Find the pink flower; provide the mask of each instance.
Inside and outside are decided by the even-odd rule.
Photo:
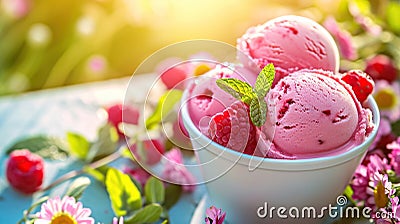
[[[329,17],[325,20],[324,24],[325,28],[330,32],[336,41],[337,43],[342,57],[349,60],[353,60],[357,58],[357,53],[353,45],[352,41],[352,37],[350,33],[344,30],[340,29],[339,24],[338,26],[337,22],[334,17]]]
[[[382,32],[382,28],[374,22],[371,18],[366,16],[362,14],[357,4],[355,4],[351,2],[349,2],[349,11],[351,15],[352,15],[354,19],[365,31],[374,36],[378,36]]]
[[[394,219],[397,221],[395,222],[400,222],[400,210],[399,197],[394,197],[390,199],[391,204],[392,212],[394,216]]]
[[[29,11],[31,7],[31,1],[25,0],[2,0],[4,1],[0,1],[1,7],[2,5],[5,10],[5,11],[15,18],[19,19],[20,18],[24,17]]]
[[[212,206],[206,210],[206,215],[207,217],[205,219],[206,224],[222,224],[224,221],[226,214],[225,212],[222,212],[222,210],[217,208],[213,206]]]
[[[36,214],[37,218],[34,222],[34,224],[40,224],[63,223],[89,224],[95,224],[94,218],[90,217],[92,211],[88,208],[83,208],[82,202],[76,202],[74,197],[65,196],[61,199],[58,197],[51,199],[47,200],[46,202],[41,205],[41,210]]]
[[[363,165],[360,165],[357,169],[354,175],[354,178],[351,183],[351,186],[354,192],[352,198],[355,200],[363,201],[363,200],[367,199],[367,190],[369,182],[369,178],[368,171],[367,167]]]
[[[387,148],[392,151],[390,153],[388,156],[390,160],[390,164],[397,175],[400,175],[400,136],[397,140],[387,145]]]
[[[176,184],[183,185],[183,190],[187,192],[193,192],[195,189],[195,185],[194,185],[196,181],[194,177],[187,169],[183,163],[183,159],[182,154],[180,150],[176,148],[172,148],[169,152],[165,153],[165,156],[167,160],[162,173],[162,177],[169,182]]]
[[[391,169],[390,164],[389,166],[388,161],[386,158],[382,158],[379,156],[375,154],[373,154],[369,156],[369,163],[367,166],[370,173],[372,175],[376,172],[382,173],[386,173],[386,171]]]
[[[392,183],[388,180],[388,178],[387,174],[382,174],[377,171],[372,174],[372,178],[370,182],[369,183],[369,188],[367,189],[367,193],[369,196],[366,201],[366,206],[370,207],[374,209],[386,208],[388,204],[390,198],[394,195],[395,191],[392,187]]]
[[[374,191],[377,186],[378,181],[380,180],[378,174],[385,175],[387,170],[391,169],[386,158],[382,158],[376,154],[372,154],[367,156],[365,160],[366,164],[361,164],[357,169],[354,175],[354,177],[350,185],[352,188],[354,193],[352,197],[357,201],[364,201],[366,206],[373,207],[375,204],[374,195]]]

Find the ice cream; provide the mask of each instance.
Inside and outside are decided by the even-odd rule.
[[[276,18],[265,23],[265,24],[249,28],[245,34],[237,40],[238,56],[245,67],[251,67],[257,72],[268,63],[273,63],[277,71],[275,84],[281,78],[292,72],[300,69],[309,68],[322,69],[336,73],[339,69],[339,56],[338,49],[332,37],[327,30],[313,20],[303,17],[290,15]],[[256,68],[253,67],[256,63]]]
[[[207,131],[208,125],[211,117],[217,113],[223,111],[228,106],[235,102],[235,98],[218,87],[215,81],[220,78],[235,78],[254,84],[257,76],[257,74],[252,72],[245,68],[239,65],[225,65],[221,64],[200,77],[193,83],[189,85],[190,97],[188,104],[189,112],[193,121],[203,133]]]
[[[263,25],[251,28],[238,41],[238,58],[244,65],[218,66],[192,84],[189,89],[188,111],[193,122],[201,132],[214,142],[234,150],[248,154],[265,157],[283,159],[291,159],[312,158],[342,153],[362,143],[372,130],[372,116],[370,110],[363,107],[360,102],[364,101],[372,91],[373,84],[364,73],[355,71],[342,74],[338,73],[339,61],[337,46],[327,31],[315,22],[306,18],[295,16],[284,16],[267,22]],[[246,81],[253,87],[250,91],[256,91],[254,86],[259,70],[268,63],[273,63],[276,72],[274,82],[265,99],[267,105],[266,122],[263,126],[257,127],[250,121],[251,113],[250,102],[238,103],[239,95],[234,97],[223,90],[217,85],[216,80],[220,78],[235,78]],[[256,68],[252,67],[256,62]]]
[[[372,129],[370,122],[371,118],[371,114],[369,110],[364,108],[357,99],[350,85],[341,80],[339,75],[335,75],[331,72],[319,70],[301,70],[288,75],[280,80],[275,87],[271,89],[267,97],[268,107],[268,112],[267,121],[263,128],[266,134],[269,139],[273,138],[273,150],[292,155],[298,158],[307,157],[305,158],[317,157],[330,154],[339,153],[363,142],[366,136]]]

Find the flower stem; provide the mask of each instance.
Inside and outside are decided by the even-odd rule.
[[[52,183],[45,187],[39,190],[39,191],[43,192],[47,191],[56,186],[64,182],[65,181],[82,174],[86,172],[87,168],[88,167],[94,169],[95,169],[110,163],[116,160],[121,157],[121,153],[119,149],[117,151],[105,157],[90,164],[84,168],[83,168],[79,170],[74,170],[67,173],[60,177]]]

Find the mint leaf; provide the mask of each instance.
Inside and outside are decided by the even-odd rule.
[[[264,98],[268,92],[272,85],[275,75],[275,69],[272,63],[266,65],[259,74],[256,80],[255,87],[255,91],[258,97],[260,98]]]
[[[90,179],[87,177],[79,177],[72,182],[66,192],[65,195],[73,197],[78,201],[79,199],[82,195],[84,191],[91,183]]]
[[[179,200],[182,193],[182,187],[178,185],[173,184],[169,184],[167,188],[166,186],[165,192],[165,196],[164,207],[168,209],[172,208]]]
[[[223,79],[218,79],[216,80],[216,84],[223,90],[231,95],[237,99],[249,105],[254,97],[255,97],[255,94],[251,85],[241,80],[233,78],[221,78]]]
[[[90,142],[83,136],[77,133],[69,132],[67,134],[67,142],[69,146],[69,150],[71,154],[75,155],[77,157],[82,160],[85,160],[90,148]]]
[[[126,224],[133,224],[152,223],[157,222],[160,218],[162,211],[162,207],[158,204],[153,203],[155,204],[150,204],[139,210],[132,216],[128,218],[123,222]]]
[[[179,102],[182,96],[182,91],[176,89],[172,89],[162,95],[154,112],[153,113],[145,122],[146,128],[150,130],[155,128],[159,123],[163,121],[172,110],[176,104],[177,103]]]
[[[39,135],[41,136],[35,136],[22,139],[18,141],[8,148],[6,152],[8,154],[15,150],[22,149],[27,149],[32,152],[42,157],[47,159],[58,160],[62,160],[66,159],[69,155],[65,141],[60,138],[45,136]]]
[[[150,204],[151,203],[157,203],[161,204],[164,202],[165,196],[165,190],[162,182],[154,177],[150,177],[147,181],[145,185],[145,191],[146,203]]]
[[[132,212],[141,208],[142,206],[142,201],[140,192],[127,174],[124,174],[120,171],[114,168],[109,168],[107,172],[105,183],[108,194],[111,201],[112,208],[116,216],[124,216]]]
[[[267,107],[266,103],[264,99],[260,99],[256,97],[255,99],[254,97],[250,104],[250,117],[253,124],[258,127],[262,126],[265,123],[266,119]]]
[[[92,144],[86,157],[86,161],[91,161],[95,159],[101,158],[111,154],[117,149],[118,139],[118,134],[116,130],[113,126],[109,124],[105,124],[105,125],[101,127],[98,131],[98,137],[97,141]]]

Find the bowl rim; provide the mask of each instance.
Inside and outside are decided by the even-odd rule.
[[[183,102],[188,98],[189,91],[185,89],[181,102],[181,114],[184,125],[188,132],[194,134],[200,138],[192,140],[197,142],[204,147],[207,142],[207,148],[211,147],[218,150],[217,152],[210,150],[206,150],[218,156],[219,154],[224,159],[244,165],[249,166],[250,161],[258,163],[262,169],[281,170],[312,170],[330,167],[346,162],[360,155],[364,156],[368,148],[376,137],[379,126],[380,120],[379,110],[374,98],[370,95],[363,106],[370,109],[372,113],[372,122],[374,125],[373,129],[369,135],[364,141],[364,142],[345,152],[335,155],[330,155],[322,157],[298,159],[293,160],[266,158],[244,154],[220,145],[212,141],[205,135],[201,133],[199,129],[195,126],[189,114],[187,103]],[[196,150],[195,153],[199,153]]]

